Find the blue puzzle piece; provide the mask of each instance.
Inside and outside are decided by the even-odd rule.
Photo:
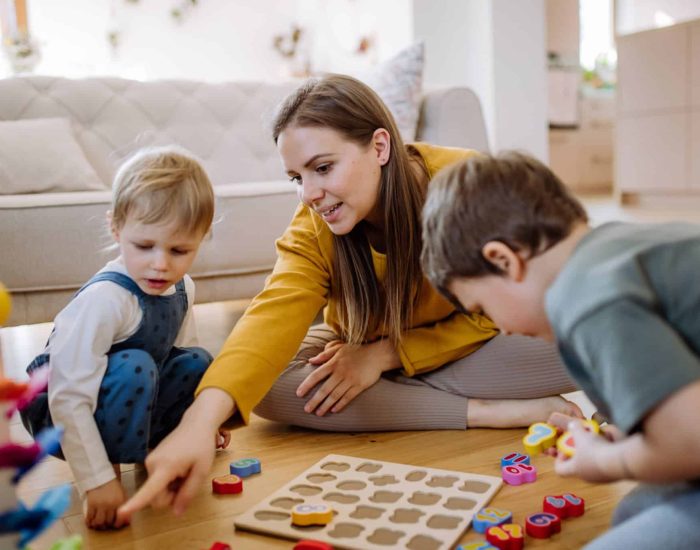
[[[230,463],[230,473],[243,478],[249,477],[251,475],[261,472],[261,465],[259,460],[254,458],[244,458]]]

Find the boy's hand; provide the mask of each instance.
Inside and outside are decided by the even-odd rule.
[[[402,366],[398,355],[387,339],[368,344],[355,346],[336,340],[328,343],[324,351],[308,360],[311,365],[320,365],[299,386],[296,393],[297,397],[303,397],[315,386],[324,381],[304,407],[305,411],[322,416],[329,412],[337,413],[344,409],[359,394],[376,383],[383,372]]]
[[[86,497],[84,503],[84,508],[85,522],[88,528],[101,530],[113,528],[116,529],[126,526],[129,522],[127,518],[117,517],[117,510],[126,500],[126,495],[120,482],[118,479],[114,479],[102,485],[86,492]]]
[[[607,432],[603,432],[604,437],[587,430],[580,421],[571,421],[567,427],[574,439],[575,447],[575,455],[569,458],[561,454],[557,458],[555,465],[555,472],[564,477],[575,476],[589,482],[610,482],[630,478],[629,473],[623,457],[621,445],[613,442]],[[616,437],[622,433],[611,425],[607,431],[614,429]]]

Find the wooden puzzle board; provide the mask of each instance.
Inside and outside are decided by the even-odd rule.
[[[283,487],[235,519],[234,523],[237,528],[295,540],[312,539],[324,541],[337,548],[364,550],[397,548],[413,550],[440,550],[452,548],[469,526],[474,515],[489,502],[501,487],[502,480],[497,477],[423,467],[331,454],[314,464]],[[326,526],[297,527],[291,524],[291,510],[296,504],[329,504],[335,511],[334,519]]]

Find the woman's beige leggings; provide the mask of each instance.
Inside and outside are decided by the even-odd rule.
[[[296,397],[295,391],[299,385],[316,367],[307,363],[309,359],[323,350],[326,343],[338,337],[327,325],[318,325],[311,328],[295,357],[254,412],[264,418],[288,424],[321,430],[337,432],[454,429],[465,429],[467,422],[467,398],[501,399],[538,398],[576,390],[575,385],[567,374],[554,345],[535,338],[498,335],[472,354],[431,372],[411,378],[393,373],[381,377],[377,383],[360,394],[343,411],[319,417],[305,412],[302,408],[315,389],[303,398]]]

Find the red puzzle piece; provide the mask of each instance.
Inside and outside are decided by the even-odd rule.
[[[293,550],[333,550],[333,546],[324,542],[319,541],[315,540],[301,540],[294,546]]]
[[[571,493],[566,493],[562,495],[549,495],[544,497],[543,502],[543,511],[554,514],[563,519],[571,517],[577,517],[583,515],[585,511],[585,500]]]
[[[518,524],[511,524],[513,523],[490,527],[486,532],[486,540],[491,544],[501,550],[521,550],[524,545],[524,537],[522,527]]]
[[[527,517],[525,522],[527,534],[535,538],[548,538],[561,531],[561,518],[555,514],[546,512],[538,512]]]

